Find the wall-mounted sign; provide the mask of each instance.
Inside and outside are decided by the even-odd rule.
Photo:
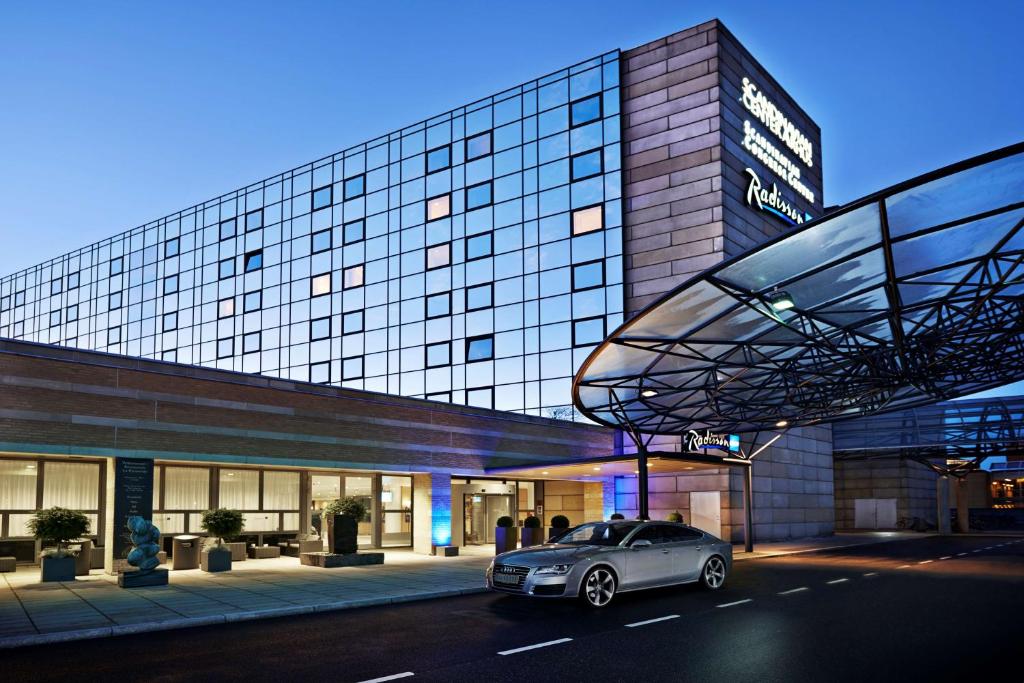
[[[749,121],[744,121],[744,138],[742,142],[744,148],[769,169],[781,178],[809,202],[813,204],[815,199],[815,192],[801,181],[801,171],[798,165],[791,160],[782,152],[755,129]]]
[[[702,433],[690,429],[686,437],[687,450],[693,452],[704,452],[710,449],[714,449],[727,452],[727,454],[740,452],[740,441],[738,435],[730,434],[719,434],[713,433],[708,430]]]
[[[764,125],[809,167],[813,166],[813,144],[786,116],[747,76],[742,79],[742,96],[741,100],[745,108]]]
[[[748,205],[762,211],[771,213],[794,225],[802,224],[806,221],[811,220],[812,216],[796,207],[782,195],[775,183],[772,183],[770,189],[763,186],[761,181],[755,171],[748,167],[744,170],[749,179],[746,195],[746,201]]]

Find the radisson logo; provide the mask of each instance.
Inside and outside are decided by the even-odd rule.
[[[694,430],[689,430],[687,437],[687,445],[689,451],[698,451],[705,450],[709,448],[716,448],[731,452],[739,452],[739,437],[735,435],[716,434],[707,430],[702,434]]]
[[[763,187],[760,179],[754,170],[748,167],[745,171],[749,177],[749,182],[746,195],[747,204],[760,210],[772,213],[794,225],[799,225],[812,218],[809,213],[803,212],[787,200],[783,198],[775,183],[772,183],[770,190]]]

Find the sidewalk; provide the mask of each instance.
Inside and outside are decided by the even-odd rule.
[[[37,566],[21,566],[17,572],[0,574],[0,649],[47,643],[344,609],[483,592],[483,573],[492,556],[490,548],[478,548],[461,557],[447,558],[420,555],[407,551],[386,551],[384,566],[323,569],[299,565],[296,557],[236,562],[230,572],[213,574],[195,570],[171,570],[169,586],[129,589],[118,588],[115,578],[95,569],[91,575],[66,583],[40,583]],[[841,533],[831,537],[787,542],[758,544],[754,553],[735,552],[735,560],[755,559],[929,536],[912,532]]]

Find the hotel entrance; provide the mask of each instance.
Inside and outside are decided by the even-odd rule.
[[[464,527],[465,531],[464,544],[469,545],[481,545],[495,542],[495,530],[498,518],[505,516],[514,516],[514,496],[510,494],[477,493],[471,494],[463,494],[464,502]]]

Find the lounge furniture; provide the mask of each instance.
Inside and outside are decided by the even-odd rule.
[[[88,576],[92,565],[92,541],[87,539],[76,541],[74,545],[78,545],[78,554],[75,558],[75,572],[76,576]]]
[[[4,556],[0,558],[0,573],[7,572],[16,572],[16,558],[12,556]]]
[[[231,550],[232,560],[233,562],[238,561],[243,561],[247,558],[246,549],[246,543],[244,542],[230,542],[223,544]]]
[[[281,548],[278,546],[250,546],[248,549],[248,554],[251,559],[267,559],[280,557],[281,553]]]
[[[319,538],[309,538],[307,539],[286,539],[278,542],[278,546],[281,550],[281,553],[287,556],[300,557],[303,553],[318,552],[323,551],[323,540]]]

